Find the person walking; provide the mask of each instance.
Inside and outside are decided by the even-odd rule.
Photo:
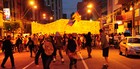
[[[13,45],[11,41],[9,40],[11,40],[11,36],[9,34],[6,39],[5,41],[4,39],[2,50],[3,53],[4,51],[5,56],[2,62],[1,67],[4,68],[6,67],[4,66],[9,56],[11,61],[12,67],[13,68],[15,68],[15,66],[13,54]]]
[[[22,50],[22,41],[21,36],[18,35],[18,37],[15,44],[16,44],[19,54]]]
[[[86,40],[86,45],[88,54],[88,58],[89,58],[93,57],[91,56],[92,48],[91,44],[92,40],[91,36],[91,32],[87,32],[89,33],[85,36]]]
[[[37,53],[39,47],[38,34],[33,34],[32,41],[33,39],[34,45],[34,51],[33,49],[34,53]]]
[[[54,37],[54,42],[56,50],[56,54],[57,52],[58,50],[59,52],[59,54],[61,58],[61,62],[64,63],[64,59],[62,54],[63,46],[63,39],[58,31],[57,33],[56,31],[56,35]],[[56,55],[55,55],[53,59],[54,63],[56,60]]]
[[[54,48],[53,44],[51,43],[52,41],[53,40],[49,37],[48,37],[44,39],[43,37],[44,41],[42,41],[39,47],[39,49],[36,54],[35,59],[35,64],[38,65],[39,64],[38,61],[40,54],[42,59],[43,65],[43,69],[50,69],[50,65],[52,60],[53,60]]]
[[[73,64],[76,69],[77,69],[77,58],[78,56],[76,52],[77,44],[76,43],[76,39],[75,41],[72,35],[69,35],[68,42],[66,44],[67,47],[66,52],[68,56],[70,61],[69,65],[69,69],[72,69]]]
[[[26,46],[28,46],[30,53],[30,57],[34,56],[32,54],[34,47],[34,41],[30,38],[32,37],[29,37],[29,41],[28,41]]]
[[[104,30],[101,29],[99,30],[100,34],[101,43],[103,55],[104,59],[105,57],[105,61],[104,65],[108,66],[109,62],[108,61],[109,47],[109,45],[107,41],[106,34],[105,36]]]

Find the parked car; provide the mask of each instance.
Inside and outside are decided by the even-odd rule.
[[[125,56],[134,55],[139,55],[140,57],[140,37],[126,37],[125,39],[120,42],[119,47],[120,45],[119,54],[122,55],[124,54]]]

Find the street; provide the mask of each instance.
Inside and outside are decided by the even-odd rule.
[[[140,62],[140,58],[139,56],[135,56],[127,57],[119,55],[119,53],[118,49],[116,49],[110,48],[109,55],[109,65],[108,69],[139,69]],[[87,53],[86,49],[84,49],[79,52],[78,53],[79,56],[77,64],[78,68],[79,69],[103,69],[102,66],[103,68],[104,58],[102,56],[102,50],[100,49],[93,49],[92,52],[92,58],[87,58]],[[40,57],[39,61],[39,66],[36,66],[34,63],[34,58],[31,58],[29,52],[24,52],[20,53],[14,53],[15,63],[16,69],[42,69],[42,62]],[[64,64],[62,64],[60,58],[58,54],[57,56],[57,60],[54,64],[54,62],[51,63],[50,68],[53,69],[68,69],[69,67],[69,60],[66,54],[65,53],[64,51],[63,53],[65,61]],[[6,69],[10,69],[11,68],[11,64],[9,58],[5,65]],[[0,63],[2,62],[4,55],[2,54],[0,54]]]

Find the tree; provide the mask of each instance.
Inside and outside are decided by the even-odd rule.
[[[10,32],[16,31],[19,27],[20,29],[20,23],[18,22],[4,22],[4,29],[7,31],[12,31]]]

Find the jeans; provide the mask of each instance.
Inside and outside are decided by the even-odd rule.
[[[51,56],[47,56],[49,57],[42,57],[43,67],[43,69],[50,69],[50,67],[49,67],[53,57]]]

